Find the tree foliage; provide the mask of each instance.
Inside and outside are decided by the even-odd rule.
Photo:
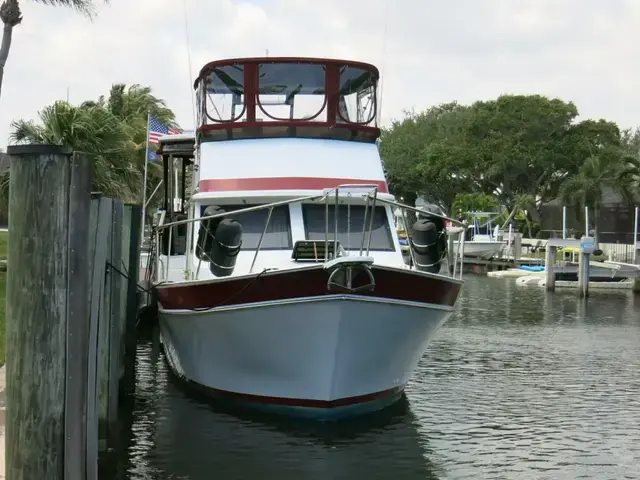
[[[115,84],[107,97],[102,96],[96,101],[87,101],[78,106],[60,100],[38,112],[39,122],[20,120],[12,122],[11,144],[44,143],[66,145],[93,158],[94,165],[93,189],[107,196],[130,202],[141,203],[145,160],[148,113],[154,115],[169,126],[176,127],[174,114],[166,105],[164,101],[154,96],[150,88],[134,85],[128,88],[122,84]],[[161,168],[157,163],[149,162],[148,195],[161,178]],[[6,192],[8,183],[6,174],[0,180],[0,192]]]
[[[536,95],[505,95],[493,100],[476,102],[470,105],[448,103],[428,109],[423,113],[408,112],[403,120],[395,122],[381,134],[380,151],[393,191],[401,196],[422,195],[430,202],[438,203],[456,216],[460,205],[476,202],[477,206],[486,205],[487,194],[508,211],[504,224],[515,218],[522,218],[530,230],[533,222],[539,221],[540,204],[559,198],[575,204],[584,204],[597,209],[604,189],[614,189],[630,198],[637,194],[639,181],[640,130],[621,132],[615,123],[604,120],[585,120],[577,123],[578,110],[573,103]]]

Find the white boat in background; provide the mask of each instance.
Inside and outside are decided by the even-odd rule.
[[[215,61],[203,67],[196,82],[198,119],[196,136],[172,135],[159,139],[167,189],[161,218],[154,230],[148,273],[158,305],[161,336],[168,363],[180,378],[214,396],[250,406],[321,419],[333,419],[377,410],[397,401],[435,332],[450,317],[461,289],[461,266],[454,275],[439,271],[447,249],[445,221],[457,221],[396,203],[388,189],[376,143],[380,131],[376,124],[378,70],[370,64],[337,60],[272,57]],[[395,208],[423,215],[409,228],[413,268],[404,264],[392,214]],[[172,186],[175,168],[183,178],[193,174],[194,192]],[[167,200],[185,197],[185,203]]]
[[[472,233],[471,239],[465,243],[464,252],[465,256],[474,258],[489,259],[500,255],[507,243],[506,241],[500,240],[499,229],[497,225],[495,232],[492,228],[491,216],[495,217],[500,214],[493,212],[470,212],[468,213],[473,219],[473,224],[468,226]],[[486,218],[487,222],[484,226],[486,233],[481,233],[480,219]]]

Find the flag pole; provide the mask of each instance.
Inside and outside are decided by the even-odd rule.
[[[146,145],[145,152],[144,169],[143,192],[142,212],[141,225],[141,248],[144,242],[145,231],[146,209],[146,192],[148,172],[149,150],[149,134],[150,116],[150,112],[148,112],[146,134]]]

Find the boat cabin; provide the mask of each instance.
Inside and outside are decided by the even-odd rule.
[[[163,235],[162,252],[174,265],[164,270],[167,281],[211,278],[212,273],[202,266],[203,254],[198,249],[198,235],[212,214],[256,207],[232,217],[240,224],[241,237],[232,275],[252,273],[267,268],[292,268],[304,258],[302,252],[306,247],[308,260],[323,261],[339,248],[346,252],[370,252],[380,264],[403,265],[391,203],[394,199],[389,193],[376,143],[380,133],[377,123],[377,88],[379,73],[374,66],[358,62],[309,58],[250,58],[214,61],[203,67],[194,85],[197,95],[197,123],[195,136],[165,136],[160,139],[160,154],[164,161],[165,201],[165,223],[186,222],[167,229],[172,233]],[[328,241],[335,242],[333,252],[326,252]],[[258,207],[274,202],[282,203],[271,208]],[[325,201],[317,201],[323,194]]]

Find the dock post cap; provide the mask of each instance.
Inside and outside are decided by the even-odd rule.
[[[11,145],[7,147],[7,154],[16,156],[27,155],[70,155],[73,153],[73,149],[67,146],[51,144],[25,144],[23,145]]]

